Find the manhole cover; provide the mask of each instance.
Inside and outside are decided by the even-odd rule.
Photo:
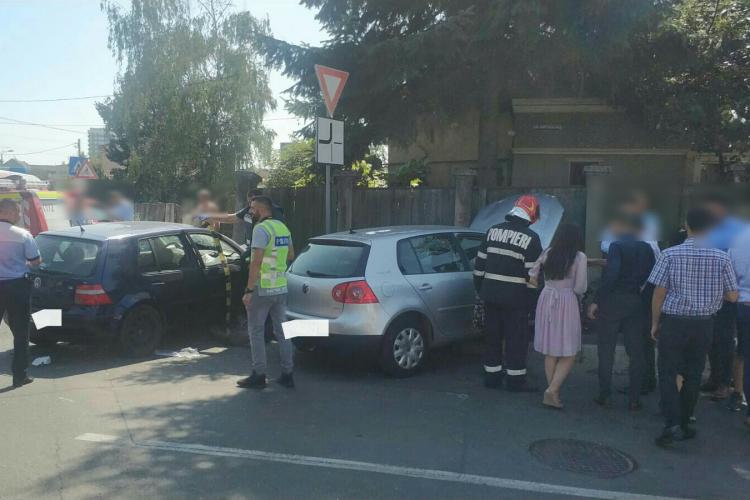
[[[637,466],[635,460],[623,453],[615,449],[594,443],[570,439],[547,439],[532,443],[529,450],[535,458],[546,465],[562,470],[590,475],[602,478],[612,478],[632,472]]]

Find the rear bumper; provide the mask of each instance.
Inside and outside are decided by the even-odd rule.
[[[375,337],[383,336],[388,323],[388,319],[387,315],[379,303],[374,304],[358,305],[346,304],[342,313],[339,317],[332,319],[302,314],[288,308],[286,316],[288,321],[297,320],[327,320],[329,324],[329,335],[334,336]]]
[[[97,314],[92,311],[86,311],[79,307],[78,310],[64,311],[62,315],[62,327],[47,327],[37,331],[32,324],[32,337],[39,339],[47,338],[62,341],[89,340],[101,339],[106,340],[114,338],[117,334],[119,327],[119,320],[113,315],[101,315]]]

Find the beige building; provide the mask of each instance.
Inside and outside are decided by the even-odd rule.
[[[498,134],[497,175],[499,184],[530,188],[549,187],[583,186],[586,182],[585,169],[590,166],[607,166],[612,178],[627,179],[629,183],[657,185],[664,183],[684,185],[700,179],[703,166],[688,149],[659,139],[636,123],[622,110],[605,104],[598,99],[566,98],[545,98],[541,99],[513,99],[512,112],[502,115]],[[389,147],[390,164],[400,164],[415,159],[425,158],[430,166],[427,184],[432,187],[453,186],[453,174],[461,170],[477,168],[479,127],[478,113],[469,112],[451,121],[423,119],[415,141],[406,147],[395,145]]]

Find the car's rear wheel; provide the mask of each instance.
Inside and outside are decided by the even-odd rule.
[[[384,338],[381,349],[380,362],[381,366],[386,373],[398,377],[407,377],[415,374],[423,366],[427,356],[428,343],[427,338],[427,330],[423,322],[416,317],[405,317],[394,322],[389,328]]]
[[[118,340],[121,353],[128,357],[142,357],[151,355],[158,346],[162,336],[163,326],[161,315],[155,308],[149,305],[143,304],[135,307],[126,314],[122,322]]]
[[[51,348],[57,345],[57,340],[46,338],[42,336],[38,335],[31,335],[30,338],[31,343],[41,348]]]

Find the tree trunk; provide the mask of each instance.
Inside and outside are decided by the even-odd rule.
[[[497,185],[498,145],[498,139],[500,115],[501,87],[501,79],[499,71],[491,69],[485,77],[479,104],[478,157],[478,185],[484,187],[493,187]]]

